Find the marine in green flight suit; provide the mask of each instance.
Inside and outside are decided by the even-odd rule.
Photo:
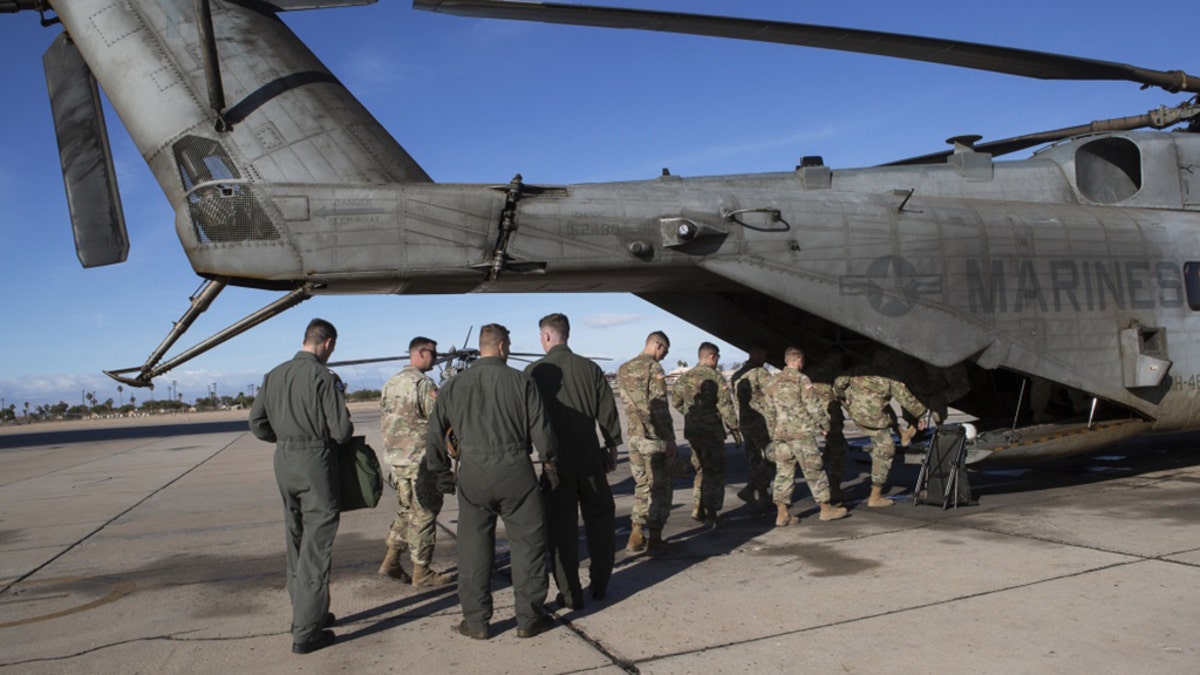
[[[582,515],[589,561],[590,590],[594,599],[604,599],[615,562],[615,503],[606,475],[615,469],[617,450],[622,441],[619,417],[613,393],[601,368],[590,359],[574,354],[568,346],[570,326],[567,315],[556,313],[542,318],[539,323],[540,339],[546,356],[525,369],[537,384],[559,444],[556,466],[560,479],[560,487],[546,492],[547,525],[549,532],[549,553],[564,606],[579,610],[583,605],[582,589],[579,577],[578,518]],[[598,442],[596,431],[598,421],[604,440],[603,448]]]
[[[490,583],[494,558],[496,518],[503,518],[510,549],[518,637],[533,637],[554,625],[543,606],[547,592],[545,518],[530,448],[535,446],[547,472],[552,472],[558,446],[537,387],[528,376],[505,365],[510,343],[506,327],[491,323],[481,329],[479,339],[481,358],[469,369],[450,379],[440,392],[430,416],[427,439],[426,467],[436,475],[452,468],[445,437],[452,428],[457,439],[459,465],[457,490],[459,510],[458,535],[459,598],[464,617],[458,632],[474,638],[488,639],[493,608]]]
[[[249,423],[252,433],[261,440],[276,443],[274,469],[284,508],[287,555],[287,586],[293,609],[292,624],[293,652],[305,654],[333,643],[334,635],[326,626],[329,607],[329,583],[334,539],[339,523],[336,447],[349,441],[354,431],[344,399],[344,384],[325,366],[336,345],[337,333],[331,322],[316,318],[307,326],[302,349],[290,360],[275,368],[266,375],[250,411]]]

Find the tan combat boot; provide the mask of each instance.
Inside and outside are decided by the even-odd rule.
[[[656,554],[666,552],[669,548],[669,544],[662,537],[662,533],[661,529],[649,529],[649,535],[646,544],[646,552],[649,554]]]
[[[452,583],[454,579],[452,575],[437,572],[427,565],[415,564],[412,576],[412,585],[416,587],[434,587],[443,586]]]
[[[867,502],[867,506],[877,508],[894,506],[894,501],[883,496],[883,486],[879,486],[873,485],[871,491],[869,498]]]
[[[705,511],[702,505],[698,501],[694,503],[694,507],[691,513],[691,518],[698,522],[704,522],[705,518]]]
[[[820,509],[819,520],[824,521],[830,521],[839,519],[845,517],[848,513],[846,508],[839,506],[834,506],[828,502],[820,504]]]
[[[390,547],[386,556],[378,571],[378,574],[397,580],[403,583],[412,583],[412,579],[401,565],[401,550]]]
[[[913,425],[909,425],[909,426],[899,431],[899,434],[901,447],[909,447],[913,438],[918,433],[918,428]]]
[[[626,550],[630,552],[640,552],[646,549],[647,543],[643,534],[643,525],[634,523],[631,532],[627,545]]]
[[[777,503],[777,516],[775,524],[778,527],[785,527],[796,521],[789,513],[787,504]]]

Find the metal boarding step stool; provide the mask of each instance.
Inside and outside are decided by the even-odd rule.
[[[937,428],[921,467],[913,493],[913,504],[940,504],[943,510],[963,504],[967,505],[974,504],[965,467],[966,451],[966,429],[960,424],[945,424]]]

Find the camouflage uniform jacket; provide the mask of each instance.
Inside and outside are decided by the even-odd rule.
[[[820,398],[824,404],[829,405],[836,397],[833,385],[837,377],[841,374],[839,368],[831,361],[825,361],[806,368],[804,372],[809,378],[812,384],[814,394]]]
[[[884,429],[890,426],[892,421],[885,408],[894,396],[904,409],[919,417],[926,412],[926,406],[919,401],[902,382],[877,373],[877,367],[865,365],[850,370],[835,380],[834,389],[839,398],[846,402],[846,408],[851,418],[861,427],[869,429]]]
[[[811,440],[818,431],[828,430],[829,422],[826,405],[815,392],[814,385],[808,377],[795,368],[787,367],[771,379],[764,389],[764,414],[773,441]]]
[[[740,426],[743,430],[752,429],[767,429],[766,421],[762,413],[764,405],[763,400],[763,389],[772,377],[764,366],[747,363],[732,376],[733,389],[737,400],[740,422]]]
[[[674,424],[670,416],[664,372],[658,361],[648,354],[639,355],[618,368],[618,390],[626,408],[627,418],[627,436],[674,442]]]
[[[705,365],[697,365],[680,376],[674,385],[672,405],[684,415],[684,433],[687,438],[718,440],[724,439],[727,434],[726,429],[735,430],[739,428],[733,405],[729,387],[721,373],[715,368]]]
[[[439,390],[432,380],[417,368],[410,365],[394,376],[384,385],[381,397],[381,434],[384,446],[386,461],[393,466],[418,466],[425,455],[428,420]]]

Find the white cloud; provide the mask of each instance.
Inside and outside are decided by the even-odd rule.
[[[608,328],[640,322],[645,318],[642,314],[626,313],[603,313],[586,317],[583,321],[584,325],[591,328]]]
[[[240,392],[248,393],[251,383],[256,387],[262,382],[262,373],[196,370],[192,371],[173,371],[155,380],[155,390],[123,386],[123,393],[116,390],[119,383],[102,374],[42,374],[0,379],[0,394],[6,405],[15,403],[19,410],[26,400],[32,405],[51,404],[63,401],[73,405],[83,402],[84,393],[94,393],[99,402],[111,398],[116,402],[123,400],[127,403],[131,396],[144,400],[167,398],[173,381],[178,392],[184,395],[184,400],[190,402],[207,395],[213,384],[217,384],[217,394],[235,396]]]

